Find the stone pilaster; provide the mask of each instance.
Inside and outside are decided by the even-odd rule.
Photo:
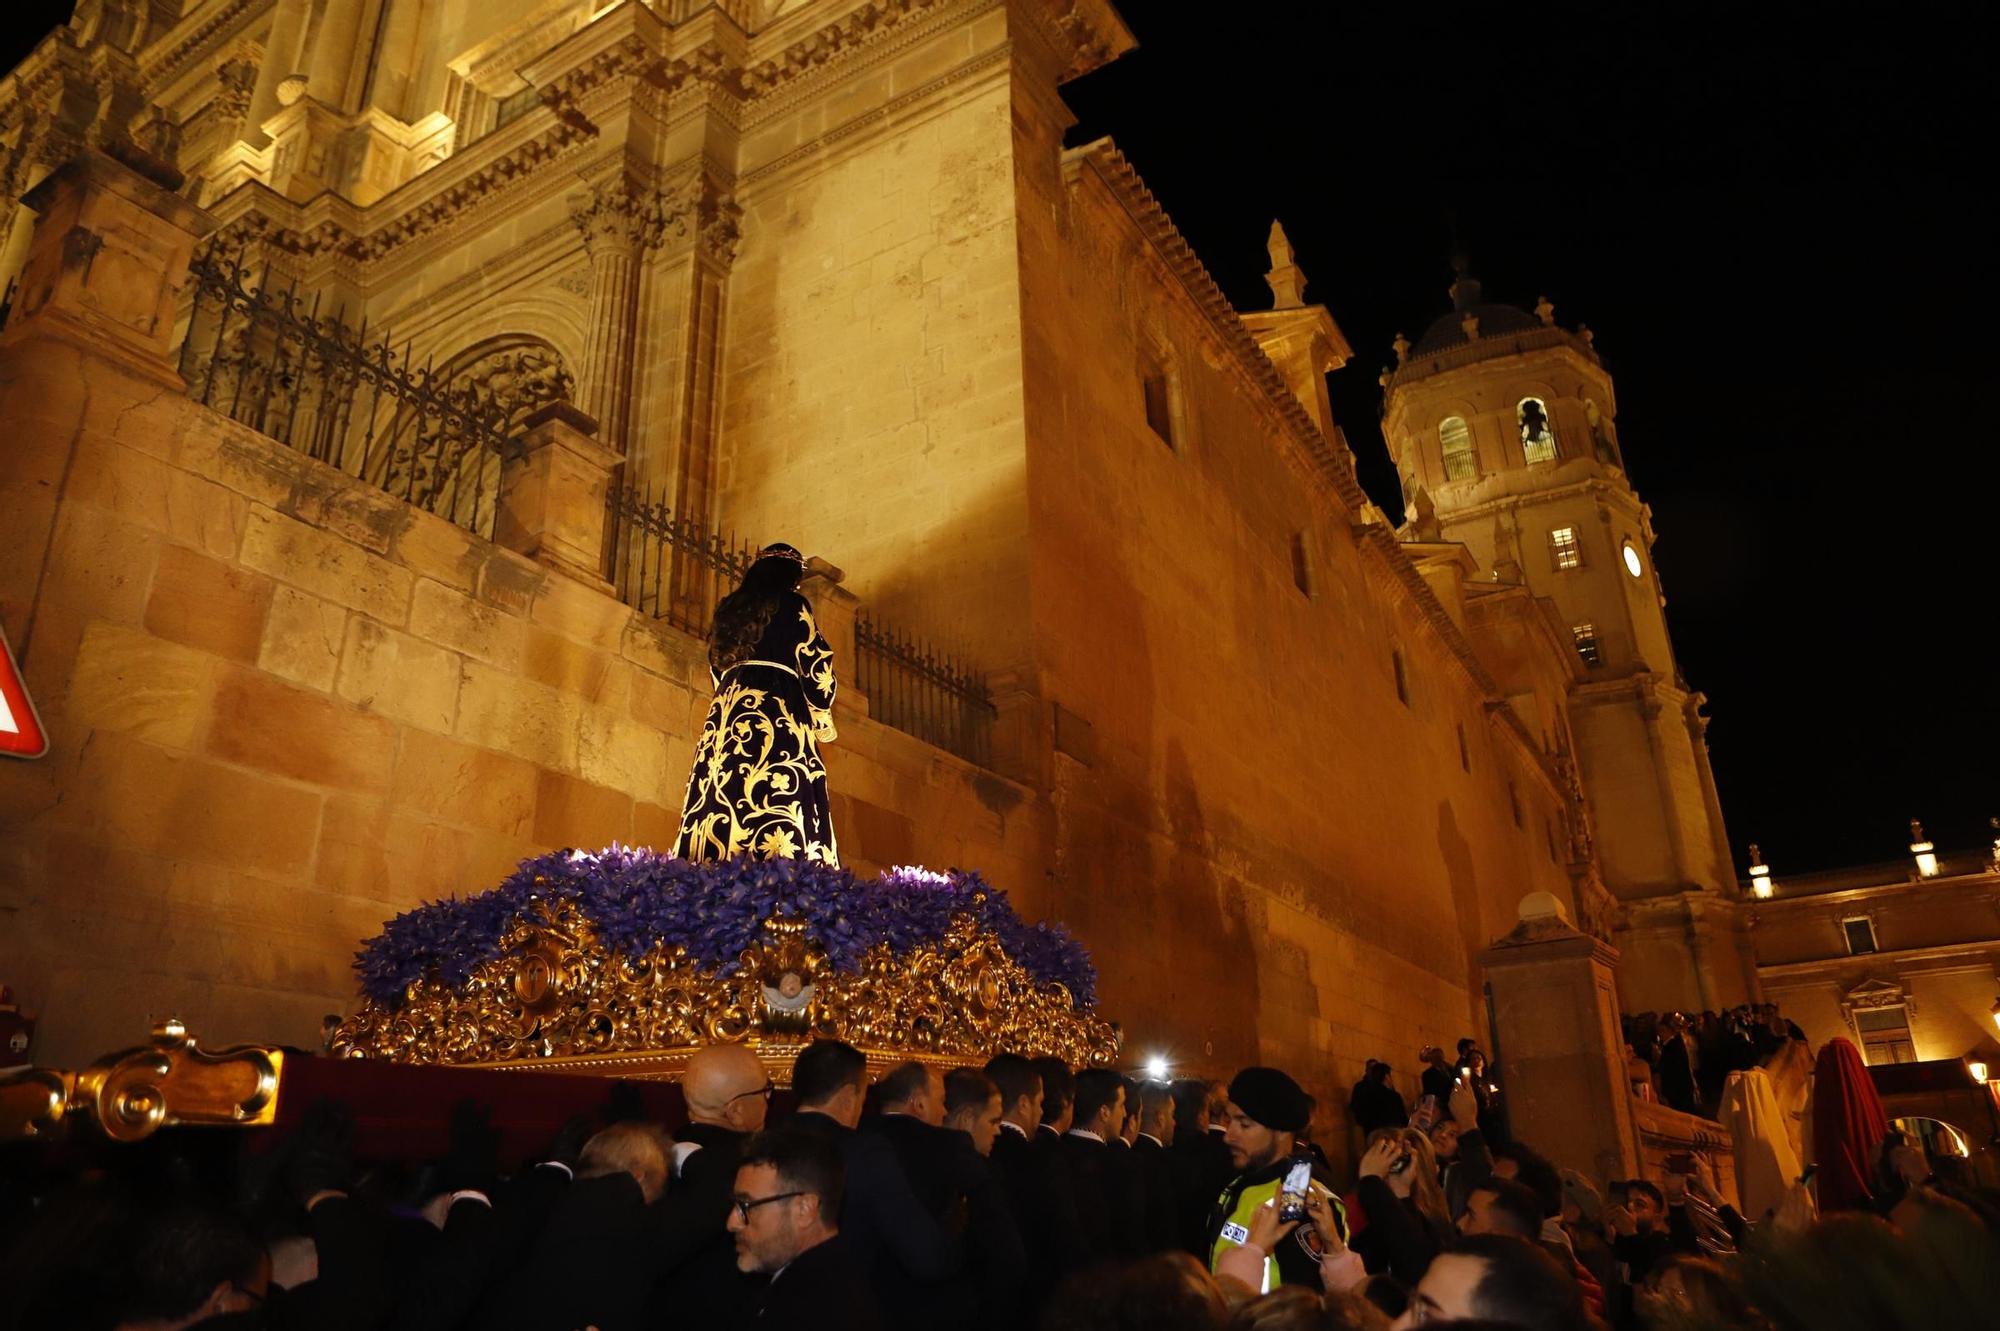
[[[645,250],[658,243],[664,221],[658,199],[643,197],[622,180],[570,195],[570,215],[580,231],[591,266],[590,320],[579,378],[579,400],[600,423],[600,444],[621,455],[627,451],[637,319],[640,259]]]
[[[494,541],[603,592],[612,591],[603,573],[607,513],[606,498],[611,470],[619,463],[616,453],[592,440],[597,423],[566,402],[554,402],[528,416],[520,455],[505,461],[495,521]]]
[[[1537,1143],[1557,1162],[1597,1179],[1634,1177],[1640,1160],[1626,1077],[1615,975],[1619,953],[1607,944],[1572,928],[1552,895],[1536,892],[1523,900],[1517,927],[1482,951],[1479,960],[1487,975],[1499,1045],[1495,1056],[1506,1071],[1510,1124],[1518,1138]]]

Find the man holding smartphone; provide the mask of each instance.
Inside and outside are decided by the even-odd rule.
[[[1213,1270],[1220,1255],[1247,1242],[1256,1209],[1274,1200],[1280,1212],[1290,1206],[1303,1214],[1309,1194],[1320,1198],[1336,1232],[1330,1240],[1344,1244],[1347,1234],[1344,1210],[1330,1187],[1312,1176],[1312,1162],[1298,1150],[1298,1137],[1307,1127],[1311,1100],[1288,1074],[1275,1068],[1255,1067],[1243,1070],[1230,1082],[1224,1136],[1237,1174],[1212,1208],[1207,1232],[1209,1265]],[[1317,1291],[1320,1287],[1319,1262],[1329,1243],[1314,1224],[1299,1224],[1264,1257],[1262,1293],[1284,1284],[1301,1284]]]

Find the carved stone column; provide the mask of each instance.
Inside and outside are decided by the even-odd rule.
[[[714,526],[721,339],[727,275],[735,253],[741,213],[721,180],[701,169],[668,191],[664,204],[662,250],[650,279],[656,287],[654,308],[676,311],[661,329],[653,400],[664,405],[662,430],[654,431],[635,449],[638,474],[648,482],[663,484],[676,515],[705,529]],[[714,598],[705,571],[694,559],[676,554],[672,592],[677,601],[691,606]]]
[[[571,216],[581,233],[591,267],[590,320],[579,378],[579,402],[599,423],[599,444],[622,456],[628,449],[641,254],[659,241],[664,223],[658,199],[641,197],[622,180],[569,196]]]

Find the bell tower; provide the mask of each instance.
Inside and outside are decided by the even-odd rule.
[[[1401,478],[1405,507],[1404,540],[1462,544],[1491,583],[1523,585],[1555,607],[1584,669],[1569,698],[1567,745],[1577,763],[1605,883],[1620,903],[1620,985],[1627,1010],[1720,1006],[1746,1000],[1755,982],[1736,903],[1739,895],[1707,753],[1703,696],[1689,688],[1675,661],[1656,569],[1650,511],[1630,485],[1617,435],[1615,389],[1585,326],[1563,327],[1546,297],[1530,311],[1488,300],[1461,264],[1450,290],[1451,306],[1413,343],[1398,335],[1395,367],[1384,374],[1384,433]]]

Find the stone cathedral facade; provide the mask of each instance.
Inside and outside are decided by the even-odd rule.
[[[1108,0],[90,0],[0,85],[0,284],[28,262],[43,178],[80,153],[113,149],[166,164],[204,249],[451,382],[538,384],[587,415],[616,479],[690,526],[794,543],[844,572],[836,595],[974,662],[991,706],[990,740],[973,761],[910,734],[854,687],[829,758],[843,850],[853,863],[974,866],[1091,945],[1129,1049],[1216,1072],[1251,1060],[1288,1064],[1331,1105],[1367,1059],[1488,1031],[1479,953],[1537,892],[1622,951],[1627,1009],[1737,1002],[1753,985],[1694,695],[1671,666],[1643,508],[1619,464],[1611,384],[1583,333],[1464,297],[1387,379],[1389,429],[1412,516],[1398,531],[1361,492],[1323,381],[1351,352],[1273,228],[1270,309],[1234,310],[1111,141],[1066,148],[1062,85],[1134,45]],[[353,990],[346,961],[377,921],[428,896],[486,886],[535,849],[669,836],[705,694],[699,643],[619,598],[612,570],[514,553],[388,501],[337,452],[302,460],[241,414],[132,391],[136,410],[91,433],[24,561],[47,573],[0,587],[0,608],[58,742],[44,764],[0,769],[0,799],[24,816],[0,873],[5,978],[42,1017],[48,1057],[79,1057],[128,1040],[150,1010],[169,1004],[211,1038],[311,1039]],[[179,288],[180,375],[214,375],[190,293]],[[26,364],[19,308],[0,349]],[[76,412],[108,412],[109,384]]]

